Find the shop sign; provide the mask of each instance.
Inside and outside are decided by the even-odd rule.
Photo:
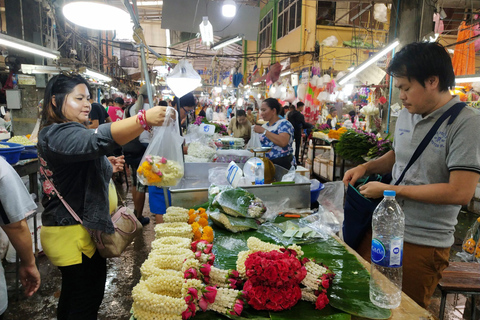
[[[18,84],[21,85],[36,85],[36,80],[35,76],[26,75],[20,74],[17,75],[18,79]]]

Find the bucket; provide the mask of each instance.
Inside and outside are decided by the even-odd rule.
[[[15,143],[11,143],[0,141],[0,145],[6,145],[10,147],[6,148],[0,148],[0,156],[3,156],[9,164],[14,164],[18,162],[20,157],[21,152],[26,148],[23,145]]]
[[[320,183],[319,187],[317,189],[311,190],[310,189],[311,195],[311,203],[312,203],[316,202],[318,198],[321,191],[325,188],[324,184]]]

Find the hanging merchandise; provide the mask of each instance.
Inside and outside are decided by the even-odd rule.
[[[330,82],[331,80],[331,76],[327,74],[326,73],[323,77],[323,84],[326,84]]]
[[[271,83],[275,83],[279,79],[282,68],[282,65],[278,62],[271,66],[266,79],[267,86],[271,84]]]
[[[299,100],[303,101],[305,100],[306,90],[306,85],[302,83],[300,83],[297,88],[297,96]]]
[[[280,86],[276,83],[275,83],[270,87],[269,92],[269,96],[272,98],[279,99],[281,96],[281,90]]]
[[[182,97],[186,94],[194,90],[201,85],[202,80],[200,76],[194,69],[192,65],[186,60],[182,58],[172,71],[167,77],[166,81],[168,86],[174,93],[178,98]]]
[[[235,87],[237,88],[242,81],[243,77],[243,74],[237,72],[233,74],[232,82],[234,86]]]
[[[454,70],[455,75],[466,75],[475,74],[475,44],[467,41],[473,37],[473,31],[472,26],[467,26],[463,20],[458,30],[457,43],[460,43],[455,46],[455,50],[453,56],[452,62]]]
[[[381,3],[378,3],[374,5],[374,19],[382,23],[387,23],[388,19],[387,18],[387,7],[385,4]]]
[[[310,79],[310,83],[315,87],[322,86],[319,82],[321,78],[316,75],[315,75]]]
[[[318,101],[322,102],[322,103],[329,100],[329,96],[330,96],[327,91],[322,91],[318,96],[318,98],[317,96]]]

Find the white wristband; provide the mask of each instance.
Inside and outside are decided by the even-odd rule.
[[[267,129],[265,129],[265,132],[264,130],[263,134],[264,136],[267,132]]]

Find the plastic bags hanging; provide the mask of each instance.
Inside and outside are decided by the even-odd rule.
[[[176,186],[184,174],[183,151],[182,146],[183,138],[180,134],[178,120],[170,119],[173,112],[175,113],[177,119],[178,115],[175,109],[168,107],[166,114],[166,120],[162,126],[154,128],[153,138],[143,156],[139,167],[137,171],[137,176],[140,182],[145,185],[161,187],[170,186]]]
[[[464,240],[462,246],[462,252],[457,253],[457,256],[461,257],[463,261],[470,262],[480,262],[480,221],[480,216],[472,225],[467,232]]]

